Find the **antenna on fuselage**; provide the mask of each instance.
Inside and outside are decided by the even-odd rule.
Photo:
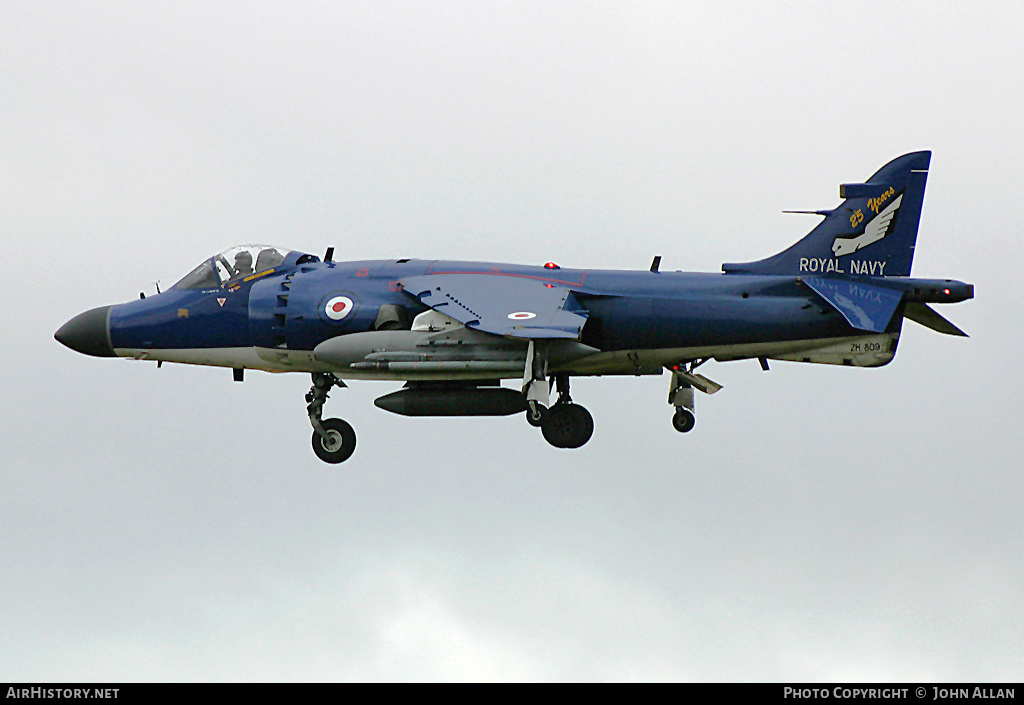
[[[785,210],[781,212],[791,214],[811,214],[826,217],[830,216],[836,209],[829,209],[827,210]]]
[[[334,247],[328,247],[325,253],[324,262],[333,262]]]
[[[661,259],[661,255],[656,255],[653,259],[650,269],[650,271],[654,273],[658,273],[659,271]]]

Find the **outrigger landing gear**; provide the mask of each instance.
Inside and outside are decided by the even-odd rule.
[[[326,373],[312,373],[313,384],[306,395],[307,407],[310,422],[313,427],[312,444],[314,453],[324,462],[337,464],[349,459],[355,450],[356,436],[354,430],[346,421],[336,418],[322,419],[322,408],[332,387],[345,387],[346,385],[332,374]]]
[[[549,409],[537,400],[530,400],[527,404],[526,418],[528,423],[532,426],[537,427],[542,427],[548,416]]]
[[[547,405],[550,394],[550,386],[546,379],[546,360],[542,354],[537,354],[535,342],[531,339],[528,344],[527,355],[523,380],[523,392],[527,402],[526,418],[530,425],[536,427],[542,427],[548,415]]]

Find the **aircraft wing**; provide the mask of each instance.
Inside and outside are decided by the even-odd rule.
[[[879,333],[884,332],[903,296],[904,292],[843,279],[815,277],[803,277],[802,281],[835,308],[853,328]]]
[[[528,339],[578,339],[589,314],[569,289],[538,279],[511,275],[466,273],[450,273],[403,278],[399,282],[406,293],[417,298],[424,304],[462,323],[468,328],[503,336]]]

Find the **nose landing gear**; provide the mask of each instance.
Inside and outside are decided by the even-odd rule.
[[[317,457],[326,463],[337,464],[350,458],[356,447],[356,435],[352,426],[345,421],[337,418],[322,419],[322,408],[332,387],[345,387],[346,385],[332,374],[324,373],[312,373],[313,384],[306,396],[308,417],[314,430],[312,437],[312,448]]]

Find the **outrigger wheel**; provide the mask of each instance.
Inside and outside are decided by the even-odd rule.
[[[527,422],[534,427],[542,427],[548,417],[548,408],[536,401],[530,401],[527,408],[526,415]]]

